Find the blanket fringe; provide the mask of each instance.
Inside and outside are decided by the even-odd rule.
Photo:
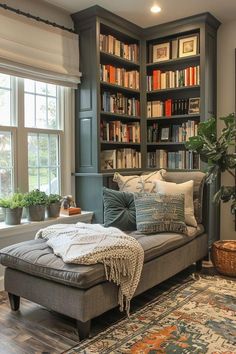
[[[105,272],[106,279],[113,282],[118,285],[120,285],[122,281],[121,277],[127,277],[129,280],[131,276],[130,267],[130,261],[127,259],[123,259],[119,258],[115,259],[111,259],[107,260],[106,257],[103,261]],[[118,303],[120,306],[120,311],[121,311],[125,310],[128,316],[129,316],[130,308],[130,302],[131,298],[129,298],[122,293],[121,287],[120,286],[118,293]]]

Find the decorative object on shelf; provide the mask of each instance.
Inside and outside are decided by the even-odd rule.
[[[190,137],[188,142],[186,142],[186,148],[196,152],[200,155],[200,159],[204,162],[208,164],[208,175],[207,179],[209,183],[212,183],[221,172],[227,171],[233,178],[234,185],[230,186],[222,186],[216,194],[215,193],[214,201],[220,201],[224,202],[232,201],[231,208],[232,213],[235,214],[236,208],[236,192],[235,179],[236,157],[236,152],[231,152],[232,146],[235,146],[236,132],[236,121],[235,114],[232,113],[225,117],[217,118],[224,122],[224,127],[218,137],[217,136],[216,118],[211,118],[198,124],[198,133],[195,137]]]
[[[72,196],[73,195],[66,195],[68,196],[64,196],[61,201],[61,207],[60,212],[62,215],[66,215],[68,216],[72,215],[81,214],[81,208],[77,207],[75,202]]]
[[[165,42],[167,43],[164,43],[153,45],[152,49],[153,51],[153,63],[162,61],[169,60],[170,58],[170,42]]]
[[[59,217],[60,213],[61,204],[62,198],[60,195],[56,194],[51,194],[48,196],[47,207],[47,213],[48,217],[56,218]]]
[[[189,101],[188,114],[199,114],[200,112],[200,97],[196,97],[198,98],[189,98]]]
[[[36,189],[24,194],[23,201],[24,201],[24,205],[26,208],[28,221],[41,221],[45,220],[45,210],[48,199],[48,198],[45,192],[38,190],[40,189]]]
[[[224,275],[231,276],[236,276],[236,241],[234,240],[226,240],[222,241],[217,241],[213,243],[211,253],[211,258],[214,265],[218,272]]]
[[[0,201],[0,207],[2,207],[4,211],[4,220],[7,225],[16,225],[21,223],[22,211],[22,210],[24,206],[23,194],[21,193],[14,193],[13,195],[5,198],[1,198]]]
[[[170,137],[170,128],[168,127],[164,127],[162,128],[161,129],[161,141],[169,141]]]
[[[178,43],[179,44],[178,53],[180,58],[183,57],[191,56],[199,54],[198,53],[198,35],[190,35],[192,36],[182,37],[184,38],[179,38]]]

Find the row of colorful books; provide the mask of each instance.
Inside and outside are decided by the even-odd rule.
[[[121,93],[113,93],[106,91],[105,90],[102,94],[101,99],[101,110],[105,112],[113,113],[124,114],[132,116],[140,116],[140,101],[133,97],[129,98],[125,96]]]
[[[188,67],[184,69],[173,71],[168,71],[162,72],[161,70],[155,69],[152,74],[147,76],[147,91],[166,89],[171,88],[175,88],[189,86],[200,85],[200,65],[192,67]]]
[[[147,104],[147,116],[148,118],[155,117],[161,117],[165,116],[170,117],[173,115],[200,114],[200,98],[196,97],[198,98],[188,98],[176,99],[158,100],[148,101]]]
[[[139,88],[139,72],[136,70],[127,71],[126,69],[122,68],[115,67],[111,65],[104,65],[100,64],[100,79],[101,81],[113,84],[119,85],[125,87],[134,89],[138,90]]]
[[[129,148],[125,148],[121,149],[103,150],[101,152],[101,170],[117,169],[134,168],[141,168],[141,154],[139,151]]]
[[[111,35],[108,35],[100,34],[100,51],[102,51],[106,52],[110,54],[116,55],[120,57],[134,62],[138,62],[139,60],[139,48],[137,44],[127,44],[120,41]]]
[[[136,122],[131,122],[127,124],[125,124],[120,121],[112,121],[108,122],[104,121],[101,121],[101,125],[100,129],[101,139],[102,141],[113,142],[123,142],[130,143],[128,142],[136,143],[140,143],[140,123]]]
[[[199,169],[200,167],[200,159],[198,154],[194,153],[191,151],[182,151],[172,152],[164,150],[155,150],[157,151],[147,153],[147,159],[148,167],[151,168],[157,168],[180,169]]]

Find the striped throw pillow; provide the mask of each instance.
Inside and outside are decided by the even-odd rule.
[[[136,216],[137,230],[141,232],[149,234],[153,233],[164,232],[168,232],[187,233],[187,227],[185,223],[184,206],[184,194],[176,195],[172,195],[156,193],[134,193],[134,197],[136,210]]]

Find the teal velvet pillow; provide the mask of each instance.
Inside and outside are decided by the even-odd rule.
[[[103,190],[104,212],[104,226],[107,227],[111,226],[116,227],[124,231],[132,231],[136,230],[136,214],[133,193],[124,192],[120,192],[115,190],[109,189],[104,187]]]
[[[168,232],[187,233],[187,227],[185,223],[184,206],[184,195],[169,195],[157,193],[134,193],[134,198],[135,202],[136,212],[137,230],[141,232],[149,234],[153,233],[162,232]]]

